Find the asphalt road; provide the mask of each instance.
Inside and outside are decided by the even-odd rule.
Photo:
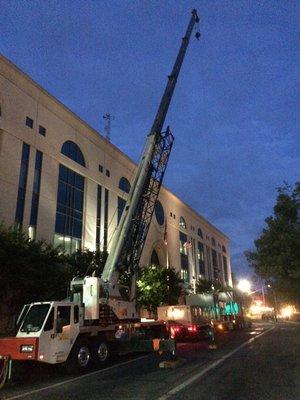
[[[206,343],[179,344],[178,355],[182,362],[180,366],[174,369],[162,369],[158,367],[160,358],[154,355],[140,355],[128,358],[124,357],[113,361],[104,369],[79,376],[71,376],[58,369],[47,366],[38,367],[26,365],[25,369],[18,366],[13,381],[0,392],[0,400],[26,399],[37,400],[41,399],[58,400],[89,400],[114,399],[163,400],[172,399],[197,400],[300,400],[300,323],[256,324],[247,332],[235,332],[225,333],[220,337],[217,350],[209,350]]]

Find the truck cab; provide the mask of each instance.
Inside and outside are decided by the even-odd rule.
[[[62,302],[44,302],[32,303],[24,307],[18,320],[18,330],[16,336],[2,339],[0,343],[0,354],[8,356],[13,359],[18,360],[34,360],[54,364],[66,361],[74,343],[79,333],[79,327],[82,322],[82,310],[79,304],[64,301]]]

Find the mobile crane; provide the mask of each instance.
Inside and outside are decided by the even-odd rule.
[[[17,336],[0,339],[0,362],[2,359],[2,370],[0,367],[0,386],[10,374],[12,360],[31,360],[53,364],[67,363],[70,369],[86,370],[94,363],[102,364],[106,362],[111,352],[134,351],[175,351],[174,341],[168,337],[163,322],[152,323],[141,323],[135,304],[136,286],[136,279],[139,262],[173,143],[174,139],[169,127],[162,133],[163,126],[194,26],[199,20],[196,9],[193,11],[174,65],[145,145],[118,228],[115,232],[110,251],[102,275],[98,277],[96,272],[83,278],[75,277],[70,284],[70,298],[62,301],[37,302],[24,306],[17,322]],[[119,277],[124,270],[129,274],[131,281],[130,291],[120,284]],[[199,32],[195,35],[199,39]]]

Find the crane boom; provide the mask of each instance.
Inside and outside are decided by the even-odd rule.
[[[146,144],[139,163],[118,228],[114,235],[110,251],[101,277],[105,290],[107,296],[113,295],[117,296],[116,289],[118,281],[118,272],[121,269],[126,269],[131,271],[131,275],[135,275],[146,238],[166,167],[173,143],[174,138],[168,126],[166,132],[161,132],[176,84],[177,80],[195,23],[199,22],[197,11],[193,10],[186,33],[184,37],[171,74],[168,78],[168,82],[161,100],[153,125],[148,135]],[[132,284],[131,300],[133,300],[135,295],[135,283],[133,278],[133,286]]]

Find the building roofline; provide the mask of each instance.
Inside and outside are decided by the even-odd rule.
[[[59,106],[69,113],[78,121],[84,126],[91,132],[96,135],[96,137],[102,141],[104,145],[110,147],[115,151],[125,158],[136,167],[138,164],[130,157],[115,145],[103,137],[101,133],[95,129],[88,123],[76,114],[69,108],[48,91],[30,77],[27,73],[22,70],[15,64],[1,53],[0,54],[0,61],[3,62],[12,68],[45,95],[47,96]],[[163,184],[162,188],[172,195],[177,199],[193,213],[198,218],[200,217],[208,226],[214,230],[219,234],[229,240],[229,237],[226,235],[213,225],[197,211],[181,199],[172,191]]]

